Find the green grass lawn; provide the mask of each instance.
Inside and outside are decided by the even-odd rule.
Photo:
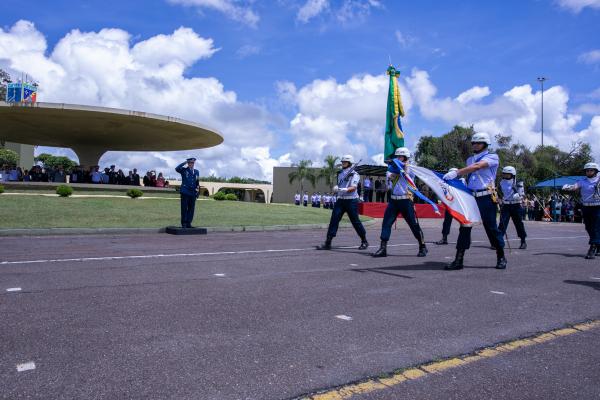
[[[36,196],[0,195],[0,228],[44,228],[67,227],[105,228],[126,227],[157,228],[169,225],[178,225],[180,218],[180,200],[160,199],[96,198],[67,198]],[[328,223],[330,216],[329,210],[274,204],[270,205],[241,202],[204,200],[197,202],[195,217],[193,222],[194,226],[256,226]]]

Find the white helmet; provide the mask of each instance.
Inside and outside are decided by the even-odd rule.
[[[514,167],[510,166],[507,166],[502,169],[502,173],[513,174],[511,175],[516,176],[516,169]]]
[[[411,153],[409,149],[405,147],[400,147],[395,150],[395,156],[404,156],[408,158],[412,157],[411,156]]]
[[[485,143],[489,146],[491,144],[491,140],[489,134],[484,132],[480,132],[482,133],[475,133],[471,139],[471,143]]]
[[[345,155],[341,157],[341,162],[349,162],[351,165],[354,161],[353,156],[351,155]]]
[[[600,171],[598,164],[594,162],[588,162],[590,163],[586,163],[584,167],[584,170],[591,169],[595,169],[596,171]]]
[[[458,171],[458,168],[453,168],[455,167],[451,168],[447,171],[449,172],[456,171]]]

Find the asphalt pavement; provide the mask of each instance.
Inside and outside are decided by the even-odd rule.
[[[481,228],[473,229],[474,245],[465,258],[465,270],[445,272],[443,266],[453,258],[454,247],[430,244],[427,258],[416,258],[417,246],[405,223],[399,222],[390,242],[388,258],[373,259],[368,255],[378,244],[378,226],[369,227],[370,251],[356,251],[359,241],[352,229],[341,229],[332,252],[319,252],[313,248],[323,240],[324,230],[227,233],[214,233],[198,237],[178,237],[162,234],[41,237],[4,237],[0,241],[0,397],[10,399],[281,399],[296,398],[434,360],[470,353],[485,347],[588,320],[600,319],[600,260],[583,260],[588,240],[582,225],[528,223],[529,249],[508,252],[508,270],[494,270],[495,256]],[[584,398],[595,398],[600,391],[599,334],[594,329],[417,380],[400,386],[368,394],[366,398],[514,398],[518,387],[567,399],[570,388],[577,388]],[[441,220],[422,221],[427,241],[439,240]],[[479,384],[491,391],[474,391]]]

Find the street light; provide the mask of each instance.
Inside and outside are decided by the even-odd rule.
[[[540,82],[541,86],[541,145],[543,148],[544,144],[544,81],[548,80],[547,79],[546,77],[539,77],[536,79]]]

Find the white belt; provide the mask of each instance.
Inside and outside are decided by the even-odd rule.
[[[593,206],[591,207],[596,206],[600,206],[600,202],[591,202],[593,203],[587,202],[583,202],[583,206],[589,206],[587,207]]]
[[[341,199],[346,200],[350,199],[350,200],[354,199],[358,199],[358,197],[350,196],[338,196],[337,199]]]
[[[393,195],[392,194],[391,199],[395,200],[399,200],[408,199],[410,198],[409,195]]]
[[[521,201],[503,201],[504,204],[521,204]]]
[[[491,195],[491,192],[488,190],[484,190],[480,191],[472,191],[474,197],[482,197],[484,196]]]

